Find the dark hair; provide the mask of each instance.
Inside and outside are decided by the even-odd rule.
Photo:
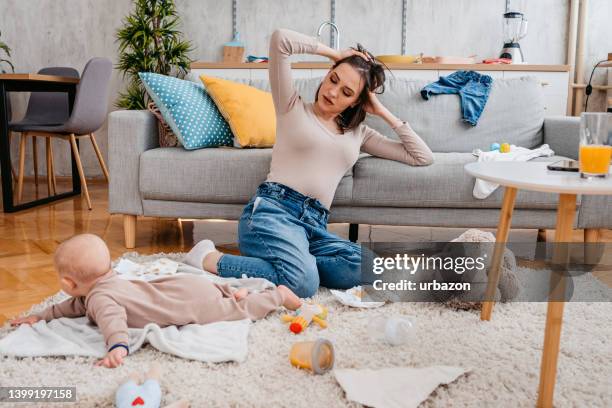
[[[370,59],[367,61],[359,55],[352,55],[343,59],[336,61],[330,70],[334,69],[342,63],[347,63],[357,70],[363,79],[365,84],[357,99],[357,102],[354,107],[349,107],[342,112],[336,117],[336,121],[342,132],[356,128],[366,117],[365,105],[369,100],[369,91],[379,94],[384,93],[385,71],[388,67],[385,64],[378,60],[358,42],[357,48],[351,47],[353,49],[363,53]],[[315,101],[317,101],[320,88],[322,84],[320,84],[315,95]]]

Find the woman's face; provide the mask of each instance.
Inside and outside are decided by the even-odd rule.
[[[364,85],[362,78],[357,70],[347,63],[342,63],[328,73],[324,79],[318,92],[316,104],[319,111],[331,115],[331,114],[338,115],[349,107],[355,105]]]

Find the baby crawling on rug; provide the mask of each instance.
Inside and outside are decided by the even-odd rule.
[[[81,234],[73,237],[62,243],[55,252],[54,261],[62,290],[72,297],[41,312],[11,321],[11,325],[32,324],[40,320],[48,321],[62,317],[72,318],[86,316],[101,329],[108,350],[106,356],[95,364],[111,368],[121,365],[125,356],[129,354],[128,328],[142,328],[149,323],[155,323],[162,327],[173,325],[201,324],[244,319],[258,320],[282,306],[294,311],[301,306],[301,300],[288,288],[282,285],[259,293],[249,293],[245,288],[235,291],[228,285],[216,284],[201,276],[184,274],[160,278],[153,281],[127,280],[119,277],[112,268],[109,250],[102,239],[93,234]]]

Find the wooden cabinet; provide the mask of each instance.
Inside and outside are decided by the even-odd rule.
[[[481,64],[465,65],[454,65],[430,64],[416,65],[388,64],[394,76],[400,78],[435,81],[441,76],[445,76],[462,69],[475,71],[492,76],[494,79],[509,78],[515,78],[525,76],[534,76],[542,83],[546,116],[565,115],[567,105],[569,78],[569,66],[565,65],[485,65]],[[204,74],[230,79],[268,79],[267,64],[251,64],[245,63],[237,64],[194,62],[191,71],[199,75]],[[324,76],[328,71],[330,64],[314,62],[293,63],[293,78],[319,78]]]

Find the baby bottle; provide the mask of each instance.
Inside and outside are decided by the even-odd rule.
[[[405,343],[414,338],[415,334],[415,324],[414,319],[404,316],[390,316],[390,317],[379,315],[371,320],[368,325],[368,331],[370,338],[376,341],[385,342],[391,345],[396,346]]]
[[[319,339],[315,341],[311,341],[297,342],[292,345],[289,355],[290,363],[296,367],[308,370],[315,374],[322,374],[328,371],[333,367],[334,361],[334,349],[332,344],[329,340],[323,339]]]

